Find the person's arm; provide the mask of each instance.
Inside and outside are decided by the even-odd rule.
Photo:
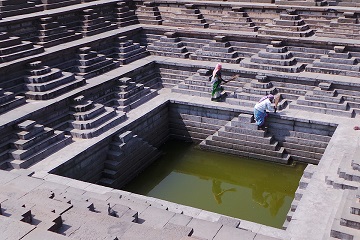
[[[270,101],[270,100],[267,99],[266,102],[266,109],[269,111],[273,111],[274,113],[275,109],[272,105]]]

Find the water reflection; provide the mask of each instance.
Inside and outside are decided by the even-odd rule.
[[[218,180],[213,179],[212,182],[212,192],[217,203],[217,204],[221,204],[222,202],[222,197],[225,192],[235,192],[236,190],[235,188],[223,189],[221,188],[221,184],[222,182]]]
[[[129,191],[178,203],[219,213],[226,215],[260,223],[275,227],[281,227],[284,221],[303,171],[306,165],[287,166],[273,163],[210,152],[202,151],[184,143],[178,142],[170,142],[161,150],[166,154],[124,188]]]

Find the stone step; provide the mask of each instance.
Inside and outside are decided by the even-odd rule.
[[[225,143],[250,147],[255,148],[262,148],[267,150],[276,151],[277,151],[281,148],[278,146],[278,142],[276,142],[269,144],[265,144],[262,142],[256,142],[256,140],[253,140],[249,138],[248,136],[246,140],[230,138],[225,137],[221,136],[220,137],[218,133],[214,133],[216,134],[212,135],[212,140],[219,142]]]
[[[294,64],[296,65],[290,66],[283,66],[268,64],[260,64],[252,62],[251,61],[250,59],[245,58],[240,62],[240,66],[243,67],[256,69],[267,70],[285,72],[292,73],[296,73],[301,71],[305,68],[305,64],[299,63]]]
[[[24,149],[13,149],[9,151],[10,157],[11,155],[13,159],[18,159],[20,160],[28,158],[30,156],[35,154],[43,149],[45,149],[48,145],[53,144],[65,138],[64,132],[56,131],[54,131],[54,134],[45,137],[36,142],[30,144],[33,144],[29,146],[25,146],[28,148]],[[52,133],[52,132],[53,131],[49,132]]]
[[[0,114],[5,113],[3,112],[9,111],[20,106],[24,104],[26,104],[26,100],[24,96],[17,96],[10,97],[11,95],[8,95],[10,98],[9,98],[5,101],[0,101]]]
[[[64,72],[61,77],[50,80],[46,82],[38,83],[29,83],[25,84],[25,90],[27,90],[33,92],[44,92],[49,91],[58,87],[64,86],[65,85],[75,80],[75,75],[71,73]]]
[[[193,60],[210,61],[215,62],[223,62],[227,63],[238,64],[242,59],[242,57],[229,58],[220,56],[206,56],[203,51],[202,53],[201,51],[200,55],[198,55],[194,53],[189,54],[189,58]],[[212,55],[214,55],[213,53]]]
[[[141,94],[141,97],[136,99],[137,100],[133,100],[130,104],[126,105],[127,106],[123,108],[119,107],[116,107],[116,109],[123,110],[121,111],[127,112],[145,103],[149,100],[153,98],[158,94],[156,90],[151,89],[150,91],[145,93],[145,95],[143,94]]]
[[[71,90],[81,86],[85,84],[85,79],[79,78],[75,78],[75,80],[65,84],[63,84],[57,87],[47,91],[43,92],[32,92],[30,91],[25,93],[25,96],[30,99],[37,100],[45,100],[53,98]]]
[[[5,62],[12,61],[17,59],[22,58],[29,56],[31,56],[44,52],[44,48],[41,46],[37,46],[35,45],[30,48],[25,50],[23,50],[14,52],[12,51],[8,54],[1,55],[1,62]]]
[[[354,115],[354,110],[350,108],[349,110],[343,111],[345,110],[340,110],[327,108],[315,106],[310,106],[299,104],[297,102],[292,102],[289,106],[290,109],[295,109],[312,112],[316,112],[324,114],[334,115],[339,116],[352,118],[355,114]],[[303,97],[304,96],[300,96],[299,98]]]
[[[102,111],[97,112],[100,114],[93,116],[93,118],[84,120],[81,119],[77,120],[70,120],[68,125],[75,129],[79,129],[79,130],[96,128],[96,127],[109,120],[110,119],[114,118],[117,114],[115,110],[107,107],[103,107],[106,108]]]
[[[311,150],[310,149],[314,150],[319,153],[324,153],[325,150],[328,144],[328,142],[318,141],[305,138],[303,139],[290,136],[285,136],[284,141],[284,143],[294,147],[298,147]]]
[[[126,119],[126,114],[117,112],[117,115],[114,116],[106,121],[101,123],[94,128],[81,130],[82,129],[69,129],[71,128],[66,129],[73,137],[86,139],[95,137],[99,135],[113,127],[117,125]]]
[[[206,144],[203,142],[201,142],[199,146],[200,146],[201,149],[213,151],[226,153],[229,154],[241,156],[258,159],[268,161],[286,164],[288,164],[289,159],[289,155],[285,154],[282,158],[259,154],[257,153],[253,153],[251,152],[238,150],[226,148],[221,147],[212,145],[210,146]]]
[[[352,77],[358,77],[360,76],[360,72],[359,71],[355,71],[340,69],[336,66],[338,66],[338,64],[320,64],[324,66],[320,67],[317,67],[312,64],[308,64],[306,67],[305,71],[308,72],[320,73],[327,74],[340,75]],[[353,66],[343,65],[346,66],[345,68],[351,69],[352,67]]]
[[[21,160],[16,159],[9,162],[12,167],[16,169],[25,168],[27,168],[33,164],[37,162],[42,160],[48,156],[61,149],[72,142],[72,141],[71,137],[67,136],[66,135],[63,139],[50,145],[48,145],[46,149],[42,149],[41,151],[37,152],[33,155]]]
[[[42,127],[38,129],[44,129],[40,132],[36,133],[31,137],[26,139],[19,139],[12,143],[11,142],[11,146],[17,149],[21,150],[25,150],[31,147],[45,139],[49,138],[50,137],[54,134],[54,130],[51,128],[44,128],[41,126]]]
[[[267,149],[264,145],[251,142],[232,141],[231,139],[221,138],[223,137],[216,137],[214,140],[213,136],[209,136],[205,141],[206,146],[207,145],[218,146],[218,147],[227,148],[239,151],[248,151],[249,153],[253,153],[261,155],[266,155],[274,157],[282,158],[285,154],[284,152],[284,148],[280,147],[281,148],[277,149],[275,143],[273,146],[267,147],[271,149]],[[244,145],[240,145],[243,143],[245,143]]]

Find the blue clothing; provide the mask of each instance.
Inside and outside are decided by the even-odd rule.
[[[254,118],[256,122],[256,123],[258,126],[262,126],[265,122],[265,118],[267,115],[266,111],[260,111],[255,108],[254,109]]]

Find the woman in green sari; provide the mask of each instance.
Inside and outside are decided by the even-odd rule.
[[[221,85],[222,81],[223,82],[227,83],[228,81],[223,80],[221,76],[221,73],[222,65],[218,63],[214,69],[213,72],[211,79],[212,89],[212,96],[211,100],[214,101],[219,101],[221,98],[221,92],[223,91],[223,87]]]

